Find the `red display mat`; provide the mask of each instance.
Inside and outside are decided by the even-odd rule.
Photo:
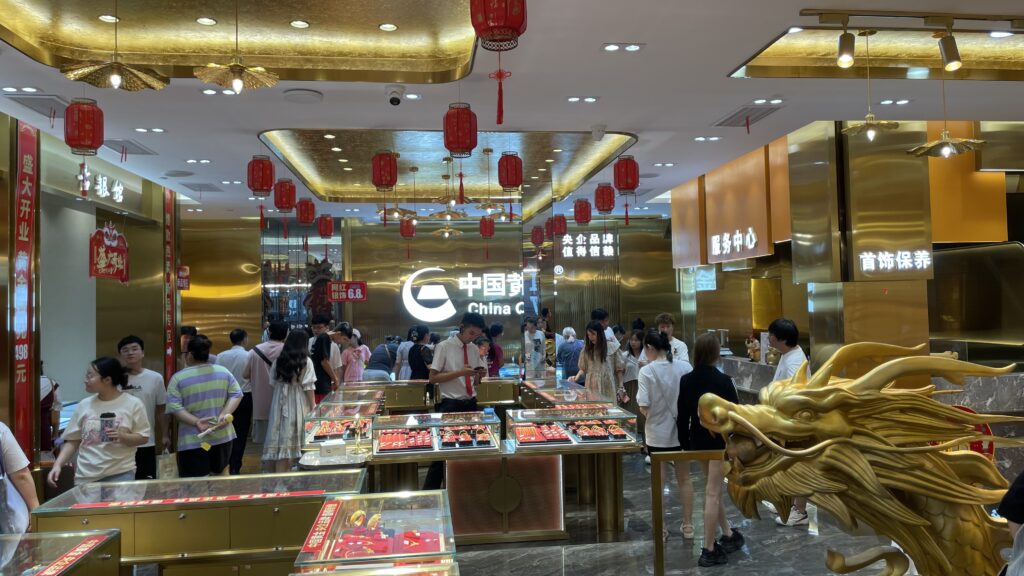
[[[448,462],[446,479],[455,537],[473,535],[495,535],[517,532],[562,531],[563,526],[562,472],[560,456],[504,459],[500,458]]]

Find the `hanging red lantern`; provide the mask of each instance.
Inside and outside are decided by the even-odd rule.
[[[484,49],[498,52],[499,60],[498,69],[488,77],[498,82],[497,117],[495,122],[499,125],[503,124],[503,81],[511,76],[511,72],[501,67],[501,53],[517,47],[519,37],[525,33],[527,25],[526,6],[525,0],[470,0],[471,21]]]
[[[614,166],[614,179],[615,187],[620,194],[631,194],[635,192],[639,185],[639,166],[633,156],[627,155],[622,155],[616,162]]]
[[[477,144],[477,119],[475,114],[468,103],[457,102],[449,105],[449,109],[444,118],[444,144],[453,158],[465,158],[470,157],[473,150]]]
[[[275,171],[274,166],[269,157],[265,155],[254,155],[247,165],[247,183],[248,187],[254,196],[264,198],[269,196],[274,186],[274,181]]]
[[[574,203],[574,222],[578,225],[586,225],[590,223],[592,215],[592,208],[590,202],[585,199],[577,199]]]
[[[567,232],[567,218],[563,215],[557,215],[552,218],[552,236],[558,238],[556,237],[564,236]]]
[[[334,220],[329,214],[322,214],[317,219],[317,231],[321,238],[325,239],[329,239],[333,237],[334,229]]]
[[[485,241],[485,259],[489,259],[489,240],[495,235],[495,222],[493,216],[482,216],[479,222],[479,231],[481,236]]]
[[[605,182],[599,184],[595,192],[595,197],[594,204],[598,212],[602,214],[610,214],[615,208],[615,191],[610,183]]]
[[[314,202],[310,199],[304,198],[298,201],[296,205],[296,218],[299,223],[305,225],[311,225],[315,221],[316,215],[316,210]]]
[[[543,245],[545,238],[545,233],[544,229],[540,226],[534,226],[531,232],[531,241],[535,247],[539,248]]]
[[[104,143],[104,119],[103,112],[97,105],[95,100],[84,98],[75,98],[65,109],[64,142],[71,148],[72,153],[85,156],[93,156]]]
[[[407,260],[411,258],[411,252],[409,240],[416,236],[416,220],[411,217],[401,218],[399,224],[400,226],[399,231],[402,238],[406,239],[407,256]]]
[[[397,157],[390,149],[376,153],[373,157],[372,162],[372,182],[378,192],[383,192],[392,191],[397,183]]]
[[[503,191],[511,193],[516,191],[523,184],[523,162],[516,152],[503,152],[498,163],[498,177],[499,183]]]
[[[549,240],[553,240],[553,222],[552,218],[546,218],[544,225],[544,230],[545,238]]]
[[[275,183],[273,188],[275,209],[282,213],[289,213],[296,207],[296,185],[289,179],[282,178]]]

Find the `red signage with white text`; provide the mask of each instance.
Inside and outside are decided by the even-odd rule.
[[[331,302],[362,302],[367,300],[367,283],[364,281],[330,281],[328,288],[328,300]]]
[[[177,290],[190,290],[190,267],[182,265],[177,267]]]
[[[227,502],[315,496],[325,495],[325,490],[308,490],[306,491],[278,492],[271,492],[252,494],[242,494],[218,496],[189,497],[160,499],[80,503],[72,504],[71,509],[96,509],[188,504]]]
[[[30,460],[34,460],[33,437],[34,407],[34,393],[37,385],[34,381],[35,339],[34,293],[38,182],[38,130],[23,122],[17,121],[17,164],[12,228],[13,238],[12,248],[11,285],[13,289],[13,299],[10,311],[14,335],[12,348],[14,356],[12,364],[14,378],[12,403],[13,430],[21,447]]]
[[[115,229],[113,223],[108,222],[104,227],[93,232],[90,238],[90,252],[89,271],[90,277],[112,279],[118,280],[123,284],[127,284],[129,280],[128,246],[126,237]]]
[[[106,540],[106,536],[91,536],[85,538],[77,545],[51,563],[41,571],[37,573],[37,576],[56,576],[65,572],[88,553]]]
[[[175,371],[176,361],[174,350],[175,344],[176,302],[177,296],[176,291],[174,241],[175,237],[175,207],[174,192],[170,189],[164,188],[164,249],[165,305],[165,385]]]

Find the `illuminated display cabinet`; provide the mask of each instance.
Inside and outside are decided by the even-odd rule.
[[[116,530],[96,530],[76,532],[0,535],[0,574],[24,576],[33,576],[40,573],[57,574],[64,576],[117,576],[120,572],[121,534]]]
[[[578,449],[590,452],[594,447],[615,446],[635,447],[639,444],[636,432],[636,416],[617,407],[605,404],[595,404],[591,406],[568,409],[533,409],[508,411],[506,427],[508,437],[515,445],[517,453],[538,449],[564,448],[568,450]]]
[[[340,390],[331,393],[304,418],[304,450],[319,449],[322,443],[333,440],[342,440],[349,446],[357,447],[364,442],[369,446],[373,417],[383,409],[384,390]]]
[[[407,455],[438,454],[441,459],[452,453],[498,453],[501,440],[501,422],[491,409],[482,412],[418,414],[376,417],[373,426],[373,456],[375,462],[385,458]]]
[[[581,407],[585,405],[598,404],[611,405],[607,398],[598,395],[593,391],[579,384],[565,380],[543,379],[528,380],[523,383],[521,394],[521,404],[528,408],[557,408],[564,409]]]

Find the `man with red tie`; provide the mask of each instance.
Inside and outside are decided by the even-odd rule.
[[[438,344],[435,348],[428,379],[431,384],[438,384],[440,399],[438,410],[442,412],[471,412],[477,410],[475,387],[487,370],[474,341],[484,333],[486,324],[483,316],[478,313],[466,313],[463,317],[457,334]],[[444,478],[444,461],[434,461],[429,468],[424,485],[425,490],[440,489]]]

